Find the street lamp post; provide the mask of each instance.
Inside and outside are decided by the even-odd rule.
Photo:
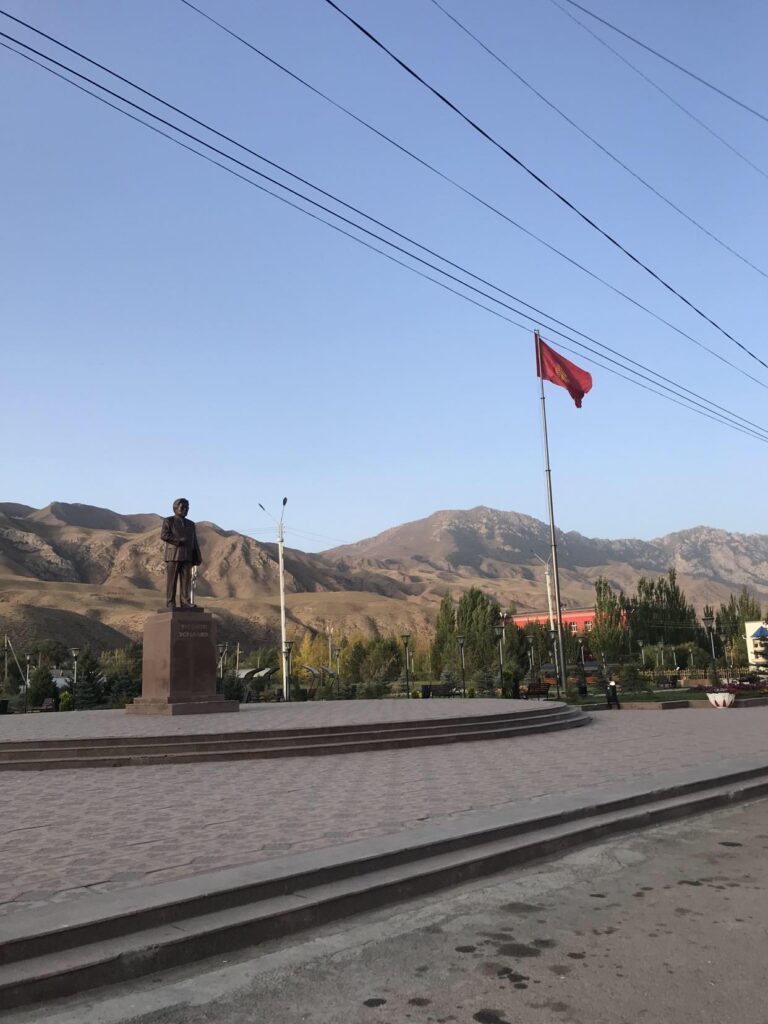
[[[504,693],[503,667],[503,645],[504,631],[503,626],[499,625],[494,626],[498,644],[499,662],[499,684],[502,694]]]
[[[534,639],[534,635],[527,634],[525,638],[527,642],[528,646],[530,677],[532,684],[534,681],[534,657],[533,653]]]
[[[226,643],[219,643],[217,646],[217,652],[219,656],[218,665],[219,675],[219,679],[223,681],[224,667],[224,660],[226,649]]]
[[[288,667],[288,657],[286,653],[286,619],[285,596],[284,547],[284,527],[283,523],[285,508],[288,498],[283,497],[281,514],[279,522],[267,510],[260,502],[259,507],[276,523],[278,531],[277,538],[278,548],[279,581],[281,616],[282,675],[283,679],[283,696],[285,702],[290,700],[289,672]]]
[[[465,658],[464,653],[465,635],[457,635],[456,639],[459,647],[462,682],[462,696],[466,699],[465,670]]]
[[[732,674],[732,667],[729,673],[729,662],[726,634],[722,633],[718,635],[723,648],[724,660],[724,667],[727,678]]]
[[[74,647],[70,650],[73,660],[73,679],[71,695],[72,699],[72,711],[76,710],[77,690],[77,671],[79,648]]]
[[[639,640],[638,643],[640,649],[642,666],[643,670],[645,667],[645,663],[644,642],[641,640]]]
[[[293,642],[289,640],[285,640],[283,647],[283,658],[285,669],[284,700],[291,701],[292,681],[292,650]]]
[[[410,698],[410,681],[408,661],[408,647],[410,639],[410,634],[402,634],[401,638],[404,648],[405,674],[406,692],[408,697]]]
[[[717,681],[717,673],[715,656],[714,637],[714,630],[713,628],[715,620],[713,614],[707,614],[702,620],[706,631],[709,633],[711,649],[711,659],[714,677]]]
[[[26,656],[26,666],[25,689],[24,712],[27,713],[28,709],[28,700],[30,677],[30,663],[31,655],[27,653]]]
[[[557,638],[557,629],[551,628],[549,632],[551,643],[551,647],[553,659],[553,664],[555,668],[556,699],[560,700],[560,672],[558,671],[557,654],[557,648],[556,644]]]

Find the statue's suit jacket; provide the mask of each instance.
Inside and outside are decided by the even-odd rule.
[[[202,561],[201,554],[196,535],[195,523],[179,516],[174,515],[164,518],[161,531],[161,538],[165,543],[165,562],[189,562],[194,565],[200,565]],[[183,546],[179,545],[182,540],[186,542]]]

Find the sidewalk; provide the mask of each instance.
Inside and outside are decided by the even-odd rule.
[[[737,757],[768,765],[768,707],[749,710],[705,713],[683,710],[670,714],[599,713],[590,728],[489,742],[284,761],[85,770],[56,773],[6,773],[0,789],[0,818],[4,826],[0,849],[0,915],[85,895],[178,878],[239,864],[263,862],[296,853],[412,828],[424,822],[512,804],[555,793],[575,793],[595,785],[673,773],[683,768],[712,766]]]

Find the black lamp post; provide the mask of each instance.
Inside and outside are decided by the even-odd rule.
[[[703,616],[703,623],[706,630],[709,633],[711,649],[711,658],[714,678],[717,680],[717,674],[715,657],[714,638],[714,630],[713,628],[715,619],[711,613],[707,615]]]
[[[498,643],[499,659],[499,685],[503,695],[504,690],[503,671],[503,649],[504,627],[501,625],[495,625],[495,632]]]
[[[531,682],[534,682],[534,656],[533,652],[534,640],[534,635],[527,634],[525,638],[527,642],[528,647],[530,674]]]
[[[724,669],[727,677],[729,677],[731,673],[729,673],[728,654],[726,639],[726,635],[720,632],[719,637],[723,649],[724,661]]]
[[[290,702],[292,694],[292,652],[293,641],[285,640],[283,649],[285,657],[287,669],[286,682],[286,699]]]
[[[410,684],[409,667],[408,663],[409,659],[408,648],[410,640],[410,634],[402,634],[401,638],[404,647],[404,651],[406,692],[408,697],[410,698]]]
[[[73,660],[73,679],[71,695],[72,699],[72,711],[76,710],[77,684],[77,669],[79,649],[75,647],[70,650]]]
[[[464,655],[465,635],[457,635],[456,639],[459,647],[462,682],[462,694],[465,699],[466,697],[465,672],[465,657]]]

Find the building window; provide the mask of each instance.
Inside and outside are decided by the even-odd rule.
[[[578,628],[577,623],[572,621],[573,622],[568,623],[568,627],[571,634],[574,635],[578,632]]]
[[[585,632],[591,632],[593,627],[593,622],[588,620],[589,621],[585,621],[584,626]]]

